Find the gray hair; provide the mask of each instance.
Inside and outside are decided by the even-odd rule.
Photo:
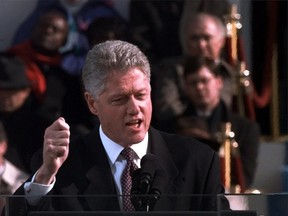
[[[225,25],[223,21],[218,17],[212,14],[201,12],[197,13],[186,13],[186,14],[182,16],[179,27],[179,38],[183,52],[187,46],[187,41],[186,39],[188,27],[189,27],[191,23],[194,23],[205,20],[212,20],[215,24],[219,30],[220,36],[224,38],[226,35],[227,30]]]
[[[130,43],[124,41],[116,40],[109,40],[96,45],[88,52],[82,73],[82,80],[85,91],[88,91],[96,100],[100,94],[101,94],[105,87],[106,80],[109,74],[113,72],[122,73],[126,73],[129,69],[136,68],[140,69],[144,74],[150,83],[150,77],[151,75],[149,62],[146,56],[142,53],[138,47]]]

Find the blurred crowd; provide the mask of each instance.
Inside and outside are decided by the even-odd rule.
[[[268,109],[272,95],[272,66],[266,61],[266,68],[271,66],[271,70],[258,75],[257,79],[250,74],[241,74],[249,68],[241,51],[243,47],[241,34],[237,35],[237,62],[231,62],[231,37],[227,33],[227,23],[233,24],[234,18],[231,14],[232,4],[227,0],[171,0],[167,1],[137,0],[123,1],[129,8],[128,15],[119,10],[117,0],[39,0],[35,9],[21,24],[15,33],[11,47],[0,52],[0,145],[1,154],[5,155],[5,161],[0,158],[1,194],[13,193],[14,187],[7,192],[2,187],[5,176],[2,172],[2,168],[6,162],[6,170],[10,163],[17,168],[15,178],[15,187],[31,170],[30,158],[41,147],[45,128],[61,115],[70,124],[72,137],[90,131],[99,121],[89,112],[82,95],[81,71],[88,50],[94,45],[107,40],[125,40],[136,44],[148,57],[151,63],[152,75],[153,126],[164,131],[177,133],[187,136],[193,136],[203,141],[220,153],[221,145],[223,141],[223,123],[232,122],[232,129],[235,133],[235,140],[239,146],[236,156],[242,160],[243,183],[247,189],[252,185],[257,165],[258,147],[261,133],[271,134],[271,125],[257,120],[264,118],[256,115],[257,109]],[[287,125],[282,125],[281,134],[287,132]],[[280,111],[286,118],[285,106]],[[238,185],[236,177],[240,174],[235,173],[233,180]],[[286,100],[287,98],[287,81],[286,83]],[[5,128],[5,136],[1,133]],[[260,70],[260,65],[254,68]],[[1,140],[7,140],[4,145]]]

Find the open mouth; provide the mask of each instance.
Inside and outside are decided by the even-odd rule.
[[[142,120],[138,119],[137,120],[133,120],[128,122],[127,124],[126,122],[126,125],[132,127],[130,126],[134,127],[139,128],[142,122]]]

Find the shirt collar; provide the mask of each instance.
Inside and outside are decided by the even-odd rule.
[[[124,147],[118,144],[106,136],[103,131],[101,126],[100,124],[99,131],[100,137],[107,155],[109,159],[110,165],[114,164],[122,150],[124,149]],[[144,138],[141,142],[133,144],[131,147],[135,152],[138,157],[137,160],[141,160],[142,157],[147,153],[148,145],[148,132],[147,132]]]

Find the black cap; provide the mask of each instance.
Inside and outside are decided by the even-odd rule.
[[[18,89],[27,87],[31,86],[31,84],[26,75],[25,70],[25,66],[24,62],[17,57],[11,54],[4,53],[0,53],[0,88],[9,89]]]

